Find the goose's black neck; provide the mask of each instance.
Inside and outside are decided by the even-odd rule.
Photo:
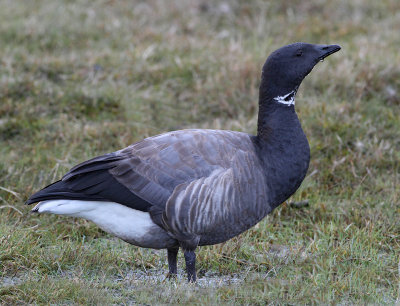
[[[295,96],[299,87],[274,89],[274,86],[265,86],[266,81],[263,77],[260,88],[259,95],[259,110],[258,119],[257,136],[262,140],[267,140],[270,133],[277,129],[286,128],[284,129],[299,127],[299,123],[297,115],[295,111],[294,102],[295,104]]]
[[[273,209],[284,201],[297,190],[305,176],[308,168],[310,157],[310,152],[307,139],[302,129],[294,107],[294,98],[298,88],[303,80],[311,71],[315,65],[326,57],[340,50],[340,46],[334,45],[318,45],[303,43],[295,43],[283,47],[271,53],[263,66],[259,94],[259,111],[257,136],[253,137],[254,144],[265,175],[267,192],[270,205],[265,210]]]
[[[260,91],[258,126],[258,132],[255,141],[257,145],[259,157],[263,165],[269,192],[271,196],[270,202],[273,208],[279,205],[297,190],[305,176],[308,168],[310,157],[310,152],[308,142],[295,111],[293,95],[293,103],[289,105],[277,101],[276,96],[281,97],[286,95],[284,90],[280,91],[283,93]],[[295,96],[296,91],[293,88]],[[290,89],[286,89],[290,93]]]

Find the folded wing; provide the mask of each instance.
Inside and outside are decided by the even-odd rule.
[[[167,133],[145,139],[122,150],[94,158],[78,165],[71,169],[61,180],[50,185],[32,196],[27,202],[29,204],[40,201],[52,199],[77,199],[116,202],[138,210],[150,212],[155,222],[164,228],[169,227],[162,218],[177,222],[182,214],[188,213],[195,217],[183,221],[194,223],[193,218],[204,218],[200,212],[205,212],[212,217],[212,212],[226,214],[230,210],[228,205],[236,205],[234,198],[246,194],[239,192],[242,183],[235,181],[237,177],[251,177],[253,169],[257,169],[260,165],[253,165],[257,160],[249,135],[237,132],[214,130],[181,130]],[[179,214],[175,215],[171,213],[167,216],[165,208],[168,202],[169,211],[173,210],[174,202],[181,203],[176,199],[179,194],[185,194],[185,205],[179,203]],[[215,218],[221,218],[216,216],[203,223],[212,223]],[[245,171],[249,172],[247,176],[242,176]],[[242,171],[240,175],[234,171]],[[196,232],[202,231],[197,227]],[[217,206],[221,202],[222,208]]]

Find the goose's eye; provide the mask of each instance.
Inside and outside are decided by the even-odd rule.
[[[303,54],[302,50],[298,50],[296,54],[297,58],[298,57],[302,56],[302,52]]]

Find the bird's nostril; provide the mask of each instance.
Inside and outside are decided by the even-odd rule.
[[[321,49],[323,50],[328,50],[329,48],[330,47],[326,46]]]

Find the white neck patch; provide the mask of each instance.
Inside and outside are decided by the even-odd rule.
[[[282,96],[278,96],[273,99],[279,103],[284,104],[288,106],[295,105],[295,100],[296,90],[293,90],[287,94]]]

